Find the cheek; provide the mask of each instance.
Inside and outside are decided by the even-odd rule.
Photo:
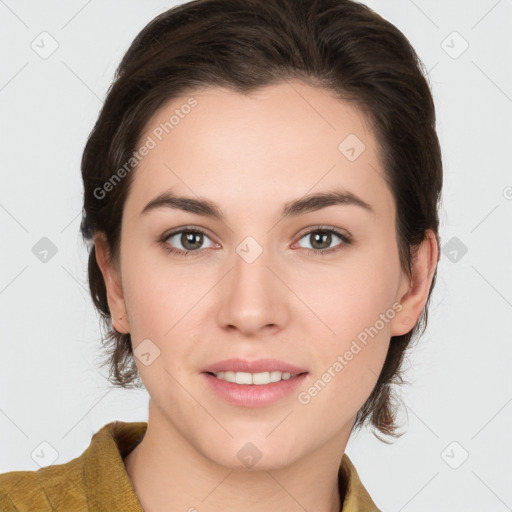
[[[347,410],[355,413],[362,405],[373,389],[385,360],[390,340],[391,321],[395,315],[395,293],[399,277],[398,257],[383,243],[374,243],[369,251],[354,252],[336,269],[325,266],[316,272],[314,280],[302,278],[296,281],[297,292],[315,315],[308,315],[303,327],[308,332],[312,332],[313,321],[317,325],[318,339],[315,349],[319,370],[314,387],[305,399],[318,393],[317,404],[327,410],[330,404],[339,403],[347,406]]]
[[[172,293],[172,289],[164,289],[161,285],[161,281],[157,287],[150,279],[145,279],[142,272],[126,285],[125,296],[130,325],[130,329],[133,341],[144,338],[157,339],[164,338],[164,336],[173,326],[180,314],[180,309],[176,303],[176,293]]]
[[[188,276],[185,267],[173,265],[168,258],[164,249],[155,246],[139,247],[134,243],[127,242],[123,250],[122,268],[123,282],[123,292],[130,321],[130,328],[133,340],[147,338],[164,339],[166,334],[185,313],[190,297],[195,296],[194,285],[197,281],[197,276]]]
[[[299,403],[307,406],[306,411],[311,404],[310,414],[315,417],[331,417],[334,430],[354,417],[372,392],[376,384],[384,363],[390,342],[389,323],[380,319],[379,310],[372,301],[366,300],[356,301],[357,297],[352,296],[351,300],[346,302],[340,300],[332,307],[332,316],[325,315],[330,327],[337,335],[324,335],[315,346],[316,371],[298,398]]]
[[[296,272],[291,276],[294,289],[313,314],[306,317],[318,323],[319,335],[325,340],[332,340],[332,347],[340,348],[346,342],[356,336],[366,328],[373,326],[393,305],[400,276],[398,258],[392,251],[387,251],[383,245],[374,244],[370,250],[347,252],[346,258],[337,266],[329,265],[315,267],[313,278],[310,272]],[[379,322],[379,327],[385,331],[389,331],[389,323],[385,323],[383,328]]]
[[[186,371],[191,352],[195,345],[193,340],[196,332],[200,332],[201,299],[211,286],[209,278],[199,278],[197,270],[190,266],[171,264],[165,259],[165,254],[154,256],[148,252],[133,250],[123,261],[123,287],[130,325],[130,332],[135,354],[143,350],[137,346],[145,340],[151,350],[158,355],[153,364],[147,366],[137,361],[141,377],[149,390],[153,388],[156,393],[162,384],[165,389],[169,388],[170,373],[180,381],[179,375]],[[160,382],[162,378],[166,383]]]

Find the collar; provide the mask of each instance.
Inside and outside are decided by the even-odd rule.
[[[116,421],[105,425],[94,435],[89,446],[83,454],[83,474],[87,500],[92,510],[122,510],[126,512],[144,512],[125,469],[123,458],[138,445],[144,436],[147,428],[147,422],[128,422]],[[346,452],[341,459],[340,472],[348,483],[341,512],[380,512],[363,485],[355,468]]]

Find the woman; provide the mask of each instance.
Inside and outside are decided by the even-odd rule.
[[[83,455],[63,465],[0,475],[1,510],[243,510],[379,511],[344,450],[352,432],[367,424],[384,436],[397,436],[391,384],[400,382],[400,365],[411,340],[425,324],[439,257],[438,206],[442,184],[442,167],[432,97],[418,58],[403,34],[367,7],[347,0],[196,0],[166,11],[141,30],[124,57],[83,153],[84,209],[82,233],[90,241],[89,278],[92,297],[106,324],[112,383],[126,387],[144,385],[150,394],[148,423],[112,422],[97,432]]]

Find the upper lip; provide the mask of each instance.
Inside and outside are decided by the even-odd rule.
[[[238,358],[233,358],[216,362],[200,370],[204,372],[218,373],[222,371],[228,371],[254,373],[269,371],[276,371],[287,372],[295,375],[308,372],[306,370],[294,365],[275,359],[268,358],[251,361]]]

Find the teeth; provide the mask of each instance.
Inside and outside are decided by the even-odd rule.
[[[238,384],[253,385],[263,385],[282,380],[287,380],[296,376],[295,374],[291,374],[287,372],[276,371],[256,373],[252,374],[253,373],[241,372],[228,371],[224,372],[220,372],[214,375],[219,379]]]

